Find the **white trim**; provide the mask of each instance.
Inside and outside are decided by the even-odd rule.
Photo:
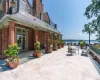
[[[15,33],[16,37],[16,44],[17,42],[17,33],[18,35],[17,29],[21,29],[21,33],[18,34],[25,34],[25,50],[20,50],[23,51],[27,51],[28,49],[28,43],[27,45],[28,41],[27,38],[28,40],[27,35],[27,29],[25,28],[20,27],[16,26],[16,35]],[[22,30],[25,30],[25,33],[22,33]],[[21,41],[22,41],[22,40],[21,39]]]
[[[25,12],[21,12],[23,13],[18,13],[11,15],[6,15],[0,20],[0,24],[1,22],[5,22],[6,21],[3,19],[7,19],[7,21],[12,20],[10,21],[14,21],[18,23],[23,24],[29,27],[33,28],[37,28],[47,31],[53,32],[54,33],[61,34],[58,30],[53,28],[48,24],[44,22],[29,14]]]

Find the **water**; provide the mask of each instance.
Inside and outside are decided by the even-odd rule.
[[[80,40],[64,40],[65,43],[79,43]],[[97,43],[99,42],[95,40],[91,40],[90,43],[91,44]],[[87,43],[89,43],[89,40],[82,40],[85,41]]]

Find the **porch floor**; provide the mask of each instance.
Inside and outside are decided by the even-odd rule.
[[[88,56],[81,56],[82,51],[83,50],[79,49],[79,55],[77,51],[76,55],[70,56],[66,55],[68,54],[67,52],[67,48],[69,47],[65,46],[64,48],[57,50],[59,51],[54,51],[50,54],[47,54],[43,56],[40,58],[34,59],[30,61],[18,66],[16,69],[5,71],[0,73],[0,80],[100,80],[100,76],[93,64],[91,60]],[[30,52],[30,56],[31,54],[31,53],[34,51]]]
[[[32,55],[34,51],[35,50],[30,50],[32,51],[22,52],[19,54],[18,55],[20,62],[19,64],[22,64],[29,61],[33,59],[34,59],[36,58],[32,56],[34,55]],[[44,49],[42,49],[42,54],[43,52],[42,56],[46,54]]]

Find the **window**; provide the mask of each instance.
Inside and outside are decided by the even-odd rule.
[[[13,6],[12,7],[12,12],[13,14],[17,12],[17,0],[13,0],[14,3],[15,1],[15,5]]]

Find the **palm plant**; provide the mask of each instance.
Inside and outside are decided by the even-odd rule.
[[[84,29],[82,30],[83,34],[85,31],[88,35],[89,33],[89,45],[90,43],[90,35],[94,33],[94,30],[92,26],[92,23],[89,23],[84,25]]]

